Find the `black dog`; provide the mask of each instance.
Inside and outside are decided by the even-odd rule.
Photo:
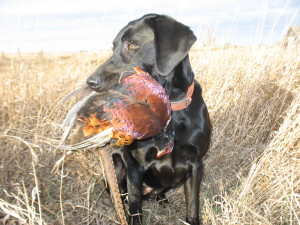
[[[128,191],[129,218],[130,224],[141,224],[141,208],[143,195],[149,196],[163,194],[170,189],[184,184],[187,216],[186,221],[192,225],[200,224],[199,215],[199,193],[200,185],[203,175],[203,157],[209,149],[211,131],[211,127],[207,108],[201,95],[201,87],[194,79],[194,75],[190,63],[188,53],[196,38],[191,30],[186,26],[167,16],[154,14],[148,14],[137,20],[131,22],[121,30],[113,42],[113,55],[87,79],[87,84],[96,91],[101,92],[113,88],[117,84],[121,74],[137,66],[152,75],[166,90],[172,102],[172,119],[167,128],[175,135],[173,151],[158,158],[154,138],[141,141],[136,141],[131,145],[115,150],[113,154],[120,190],[124,192]]]

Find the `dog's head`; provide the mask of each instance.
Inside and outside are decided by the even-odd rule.
[[[151,74],[153,72],[159,75],[164,76],[171,74],[174,69],[187,55],[190,48],[196,40],[196,38],[192,31],[186,26],[167,16],[154,14],[148,14],[137,20],[131,22],[121,30],[114,40],[113,43],[113,54],[105,63],[98,67],[94,73],[87,79],[87,84],[93,89],[98,92],[105,91],[117,84],[122,73],[133,72],[132,68],[137,66],[140,67]]]

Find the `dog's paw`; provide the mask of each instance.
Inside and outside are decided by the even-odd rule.
[[[186,220],[187,223],[191,225],[201,225],[202,223],[200,219],[199,218],[195,218],[187,217]]]

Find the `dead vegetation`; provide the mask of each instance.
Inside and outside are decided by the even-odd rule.
[[[215,49],[211,48],[193,50],[190,56],[197,79],[202,85],[204,97],[209,109],[214,128],[212,143],[209,154],[205,157],[206,173],[201,192],[204,224],[300,224],[300,218],[300,55],[298,51],[277,47],[263,47],[259,48],[237,48]],[[62,132],[59,126],[72,102],[61,105],[58,100],[82,84],[91,72],[104,61],[109,53],[45,54],[47,53],[9,55],[3,53],[0,59],[0,95],[0,223],[5,224],[118,224],[116,215],[103,181],[99,155],[95,150],[77,153],[68,158],[59,174],[51,175],[51,168],[63,153],[55,148]],[[185,217],[184,197],[182,187],[168,194],[170,205],[161,205],[156,202],[144,202],[144,224],[182,224]]]

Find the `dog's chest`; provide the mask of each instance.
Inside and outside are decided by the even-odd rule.
[[[144,186],[151,187],[155,189],[172,188],[176,187],[182,184],[190,177],[191,173],[190,160],[184,160],[181,154],[181,158],[174,157],[173,152],[169,155],[166,155],[159,159],[155,159],[151,164],[151,165],[145,168],[144,179]]]

